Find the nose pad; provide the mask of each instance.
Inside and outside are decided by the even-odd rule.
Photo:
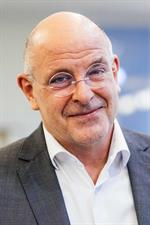
[[[88,104],[93,97],[94,96],[94,92],[92,91],[90,86],[85,83],[85,81],[81,81],[77,83],[76,84],[72,97],[72,98],[74,102],[79,102],[83,105],[84,105]]]

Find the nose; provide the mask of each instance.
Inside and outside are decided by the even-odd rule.
[[[94,92],[91,90],[90,86],[89,86],[84,82],[86,81],[81,80],[81,81],[76,83],[75,88],[73,93],[72,98],[74,102],[78,102],[83,105],[87,105],[93,97],[94,96]]]

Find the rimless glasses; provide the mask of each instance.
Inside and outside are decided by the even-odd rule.
[[[101,63],[95,63],[89,67],[84,78],[79,80],[75,80],[73,75],[72,75],[69,73],[64,71],[60,72],[57,73],[50,78],[47,84],[41,84],[32,76],[31,75],[31,79],[37,83],[40,87],[48,90],[52,90],[53,91],[55,96],[59,97],[63,97],[68,96],[74,93],[75,89],[77,84],[81,82],[85,82],[85,84],[89,86],[92,90],[97,89],[99,89],[105,87],[106,84],[105,79],[110,73],[110,71],[108,71],[108,67],[106,70],[106,65],[105,65]]]

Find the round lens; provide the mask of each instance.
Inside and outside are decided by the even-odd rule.
[[[49,85],[51,88],[58,89],[65,88],[69,86],[69,84],[70,86],[73,79],[71,75],[67,73],[66,73],[63,72],[59,73],[53,76],[49,81]]]
[[[89,79],[95,81],[100,80],[103,75],[104,75],[106,71],[103,64],[99,63],[95,63],[97,64],[93,64],[89,69],[87,73],[87,77],[89,77]]]

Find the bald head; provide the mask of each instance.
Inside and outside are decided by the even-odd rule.
[[[68,12],[60,12],[53,14],[41,21],[33,30],[29,36],[26,43],[25,56],[25,65],[24,72],[28,74],[32,74],[33,68],[34,67],[33,62],[35,59],[36,54],[40,54],[40,50],[42,51],[41,46],[48,49],[48,51],[57,53],[58,48],[60,52],[67,51],[67,49],[71,50],[78,52],[82,47],[83,43],[90,49],[94,42],[98,42],[96,41],[99,40],[105,45],[110,55],[112,56],[112,46],[110,41],[106,34],[94,23],[86,17],[82,15],[76,13]]]

